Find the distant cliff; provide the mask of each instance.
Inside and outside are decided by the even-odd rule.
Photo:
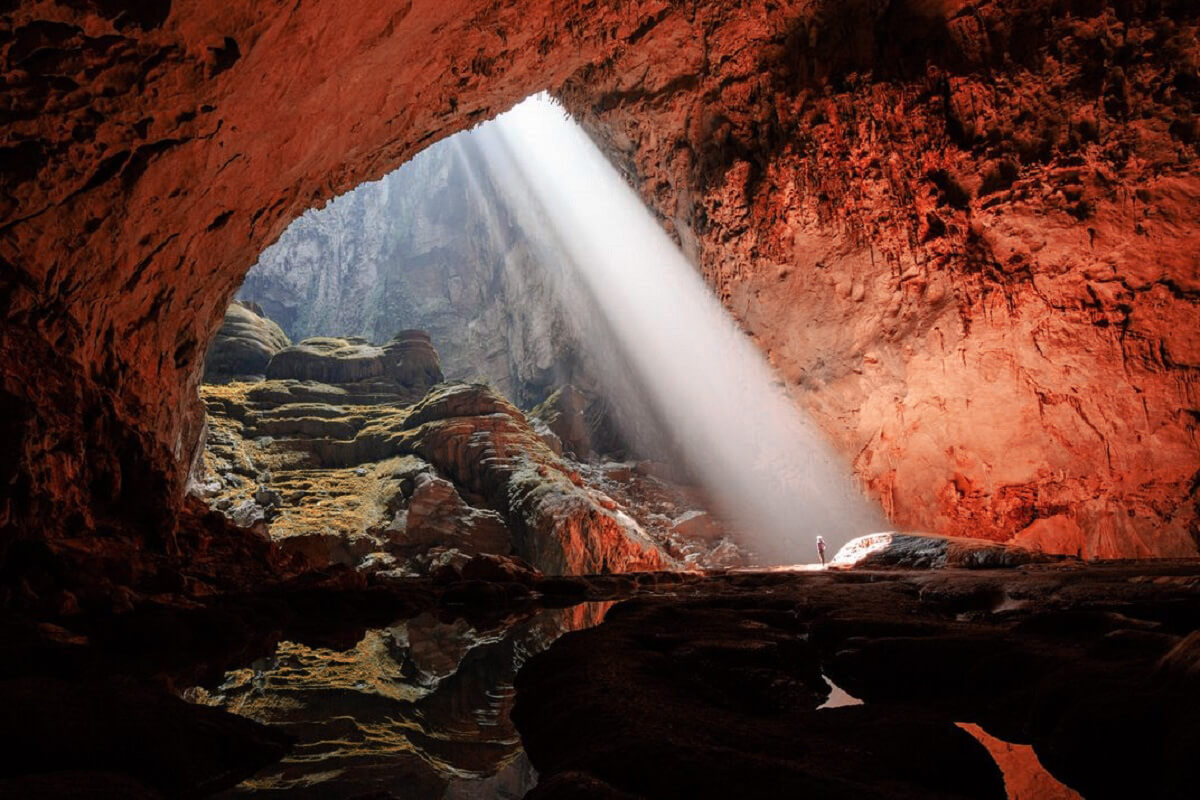
[[[545,270],[504,205],[471,135],[463,134],[435,145],[380,181],[366,184],[295,221],[250,271],[238,297],[259,304],[295,341],[316,335],[361,336],[372,341],[385,341],[402,328],[428,330],[453,379],[485,379],[526,408],[538,402],[559,384],[584,382],[572,338],[558,309]]]

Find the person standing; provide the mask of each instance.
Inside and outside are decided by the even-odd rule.
[[[822,536],[818,535],[816,540],[817,544],[817,550],[822,567],[826,566],[826,544]]]

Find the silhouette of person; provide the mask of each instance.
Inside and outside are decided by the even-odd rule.
[[[826,564],[826,544],[822,536],[817,536],[817,549],[821,565],[824,567]]]

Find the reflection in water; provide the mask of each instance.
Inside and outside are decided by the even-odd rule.
[[[990,753],[1003,774],[1008,800],[1082,800],[1082,796],[1053,777],[1041,763],[1031,745],[1014,744],[992,736],[978,725],[971,723],[955,723],[961,728],[979,740]]]
[[[377,791],[416,798],[521,798],[534,784],[537,776],[525,756],[518,735],[509,717],[514,697],[513,680],[521,664],[566,632],[598,624],[613,603],[588,603],[565,609],[539,610],[488,629],[476,628],[462,620],[443,622],[428,614],[368,632],[352,649],[340,651],[281,641],[274,655],[226,675],[221,685],[210,692],[198,687],[188,693],[189,699],[219,707],[284,729],[297,739],[297,745],[285,759],[232,789],[228,796],[286,793],[290,797],[338,797]]]

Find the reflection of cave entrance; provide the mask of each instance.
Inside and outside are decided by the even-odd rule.
[[[726,566],[744,563],[745,556],[716,517],[705,510],[706,499],[647,435],[631,437],[615,418],[561,301],[563,278],[549,241],[532,241],[496,184],[474,137],[464,133],[429,148],[403,168],[298,219],[252,269],[207,356],[203,395],[209,415],[205,474],[193,484],[211,504],[242,525],[262,527],[285,548],[318,565],[338,563],[373,572],[420,574],[460,568],[477,552],[519,556],[546,572],[598,572],[673,566]],[[443,377],[473,384],[435,389]]]

